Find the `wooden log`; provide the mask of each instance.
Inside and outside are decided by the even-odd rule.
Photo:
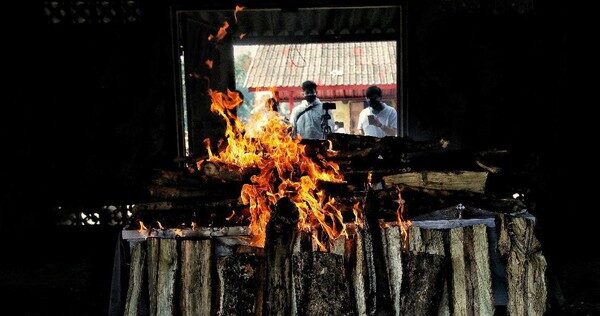
[[[243,172],[237,167],[222,163],[213,162],[207,161],[203,161],[200,169],[200,173],[204,176],[213,181],[232,182],[241,182],[243,179]]]
[[[257,315],[257,309],[259,304],[258,297],[260,286],[260,269],[261,261],[255,254],[247,253],[242,253],[218,258],[217,263],[218,287],[218,302],[216,315]]]
[[[242,185],[241,183],[237,184],[228,184],[224,187],[222,186],[218,187],[216,186],[208,188],[206,187],[188,187],[176,186],[150,185],[148,188],[148,192],[151,197],[159,199],[171,200],[184,199],[193,199],[197,198],[218,200],[219,199],[233,199],[239,197]]]
[[[351,315],[352,313],[344,269],[344,260],[342,256],[336,254],[321,252],[303,252],[293,255],[293,276],[294,292],[297,310],[295,315]]]
[[[397,226],[389,226],[391,227],[386,227],[381,230],[382,235],[384,260],[387,270],[387,274],[389,282],[389,288],[391,305],[394,315],[400,315],[401,295],[402,279],[403,275],[402,266],[402,240],[400,228]]]
[[[183,240],[181,243],[181,297],[180,302],[181,310],[181,314],[185,316],[200,315],[211,315],[212,282],[211,273],[211,263],[213,255],[212,242],[209,238],[205,240]]]
[[[178,266],[177,241],[173,239],[160,239],[158,269],[158,274],[156,286],[156,311],[157,315],[174,315],[175,311],[175,277]]]
[[[491,274],[489,263],[489,256],[486,225],[477,225],[471,227],[451,229],[449,233],[450,245],[450,255],[452,264],[451,301],[451,309],[453,315],[493,315],[494,311],[494,306],[492,294]]]
[[[547,286],[545,273],[547,264],[544,256],[541,251],[541,245],[535,236],[534,231],[534,221],[524,218],[515,218],[504,216],[501,219],[499,243],[500,254],[507,260],[508,302],[507,310],[510,315],[541,315],[545,314],[547,294]]]
[[[149,308],[150,316],[157,315],[157,308],[158,278],[158,266],[159,262],[160,240],[159,238],[147,238],[148,276],[149,298]]]
[[[448,234],[448,230],[432,229],[423,229],[412,224],[409,229],[409,251],[415,254],[421,253],[445,256],[445,243],[444,241]],[[446,276],[443,283],[442,297],[439,304],[437,316],[449,316],[450,314],[448,283]]]
[[[198,174],[193,174],[184,170],[155,170],[152,178],[152,182],[159,185],[170,185],[193,186],[201,186],[203,182]]]
[[[291,262],[293,246],[294,233],[298,219],[298,212],[294,204],[287,198],[280,199],[274,209],[270,220],[267,226],[265,248],[267,281],[266,298],[264,310],[266,315],[290,315],[292,312],[292,299]]]
[[[138,203],[133,206],[133,212],[159,211],[184,210],[198,210],[214,208],[226,208],[230,210],[236,210],[245,206],[240,203],[239,198],[232,198],[230,199],[225,199],[213,201],[166,201],[150,202]]]
[[[130,243],[131,249],[131,256],[129,274],[129,279],[125,309],[124,315],[136,316],[142,313],[140,305],[143,288],[143,280],[146,264],[146,251],[142,242],[134,242]]]
[[[467,191],[479,193],[484,193],[488,172],[465,171],[449,172],[423,171],[384,176],[383,179],[387,188],[402,184],[402,185],[432,189],[455,191]]]
[[[367,310],[366,295],[367,291],[365,282],[367,273],[365,259],[364,245],[362,239],[362,231],[357,230],[353,237],[353,255],[350,260],[351,264],[350,266],[351,270],[352,290],[351,292],[354,299],[356,314],[361,316],[363,315],[367,315]]]
[[[330,253],[336,254],[341,256],[344,257],[346,248],[346,237],[342,235],[343,236],[340,236],[336,239],[331,242],[330,247]]]
[[[423,253],[434,254],[443,256],[445,255],[444,242],[444,233],[442,230],[432,229],[422,229],[417,226],[411,225],[409,229],[409,250],[414,253]]]
[[[404,266],[403,280],[401,298],[401,306],[400,315],[438,315],[439,311],[440,301],[442,300],[443,286],[446,273],[444,256],[424,253],[416,253],[408,252],[403,260]]]
[[[363,249],[365,257],[367,275],[366,298],[368,315],[383,314],[388,314],[392,313],[390,299],[388,275],[383,253],[383,244],[380,225],[379,215],[380,206],[379,201],[373,191],[369,190],[365,203],[364,212],[365,220],[363,226]]]

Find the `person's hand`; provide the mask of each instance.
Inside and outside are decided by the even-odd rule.
[[[375,117],[374,116],[373,122],[376,127],[382,128],[383,124]]]

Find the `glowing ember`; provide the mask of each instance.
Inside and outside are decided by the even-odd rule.
[[[225,219],[227,220],[225,221],[229,221],[231,220],[235,217],[236,213],[235,210],[233,210],[231,215]]]
[[[327,196],[324,191],[317,190],[317,181],[343,182],[343,178],[338,165],[324,160],[315,162],[306,155],[305,146],[300,144],[300,139],[293,139],[288,131],[288,125],[273,111],[266,106],[264,111],[259,111],[251,116],[246,129],[232,112],[242,101],[237,93],[230,91],[224,93],[208,90],[212,101],[211,110],[221,116],[226,123],[225,138],[228,145],[217,154],[208,151],[209,155],[208,161],[228,164],[240,169],[253,168],[259,170],[259,174],[252,176],[250,184],[245,184],[242,188],[241,197],[242,203],[249,205],[250,229],[255,238],[254,244],[258,246],[264,245],[267,224],[271,216],[270,212],[279,199],[287,197],[294,203],[299,212],[299,221],[298,228],[310,231],[306,228],[323,230],[332,241],[341,235],[346,235],[346,226],[343,222],[339,203]],[[200,160],[199,167],[204,162]],[[211,144],[206,140],[205,145]]]
[[[405,211],[405,200],[402,199],[401,191],[397,187],[398,196],[398,200],[396,201],[399,205],[396,213],[398,226],[400,227],[403,242],[402,245],[404,250],[408,250],[408,235],[409,229],[412,224],[412,222],[408,220],[404,220],[403,216]]]
[[[236,5],[234,13],[234,17],[236,22],[238,21],[237,17],[237,13],[243,10],[245,7],[237,5]]]
[[[213,60],[208,59],[205,63],[209,69],[212,69],[213,67]]]
[[[216,38],[217,41],[219,41],[223,39],[227,34],[227,28],[229,28],[229,23],[226,21],[225,21],[222,27],[220,27],[216,35],[213,36],[211,33],[208,37],[208,40],[211,41]]]
[[[145,226],[143,222],[140,219],[139,223],[140,227],[138,231],[141,233],[144,231],[148,230]]]

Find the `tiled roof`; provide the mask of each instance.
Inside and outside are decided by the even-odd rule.
[[[302,82],[306,80],[311,80],[316,82],[318,86],[369,85],[396,84],[397,65],[396,60],[396,42],[392,41],[380,42],[334,43],[304,44],[260,45],[249,68],[245,86],[249,88],[294,87],[300,87]]]

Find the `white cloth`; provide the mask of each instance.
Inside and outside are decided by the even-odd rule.
[[[336,131],[335,129],[335,133],[340,133],[344,134],[347,133],[344,127],[340,127],[342,128],[338,128]]]
[[[387,104],[383,103],[383,109],[380,111],[375,111],[372,107],[368,107],[362,110],[359,115],[358,128],[363,130],[364,135],[377,137],[381,138],[387,136],[383,129],[374,125],[370,125],[368,119],[368,115],[374,115],[381,123],[384,126],[397,129],[397,113],[395,109]]]
[[[318,98],[312,103],[314,106],[298,117],[299,114],[309,107],[308,101],[303,100],[300,105],[294,107],[290,115],[290,123],[296,134],[292,136],[298,135],[304,139],[319,139],[323,140],[326,138],[323,132],[321,124],[321,118],[324,113],[321,102]],[[332,118],[328,120],[328,124],[333,132],[334,124],[333,116]]]

